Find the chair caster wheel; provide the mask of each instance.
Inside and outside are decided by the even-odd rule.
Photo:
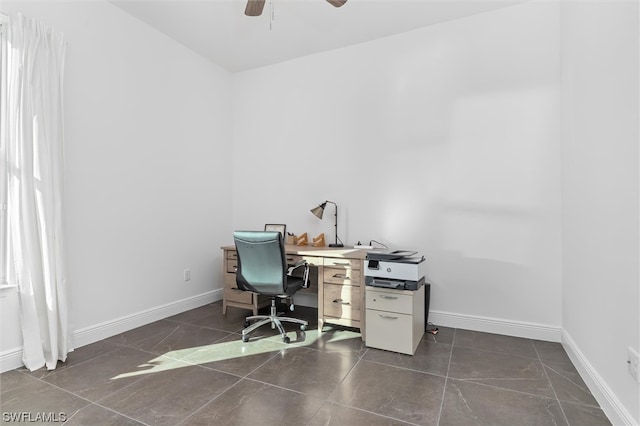
[[[306,332],[306,326],[304,325],[300,325],[300,330],[304,332],[305,330]]]
[[[291,343],[290,342],[290,338],[288,336],[284,336],[283,338],[283,342],[287,344]]]
[[[242,340],[245,344],[246,343],[249,341],[249,337],[247,336],[242,336]]]

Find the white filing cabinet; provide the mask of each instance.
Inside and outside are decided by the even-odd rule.
[[[390,289],[366,286],[366,346],[396,352],[413,355],[424,333],[425,327],[425,301],[424,297],[425,285],[415,291]]]

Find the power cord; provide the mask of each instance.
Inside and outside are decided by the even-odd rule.
[[[373,246],[373,243],[375,243],[381,246],[385,249],[389,249],[389,247],[382,243],[378,241],[374,240],[370,240],[369,245],[372,246]]]
[[[438,327],[434,326],[434,324],[430,322],[428,322],[425,331],[433,335],[437,335],[439,330]]]

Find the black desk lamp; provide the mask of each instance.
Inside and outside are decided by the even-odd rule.
[[[325,206],[326,208],[327,203],[333,204],[335,207],[335,244],[329,244],[329,247],[344,247],[343,243],[338,243],[337,220],[337,204],[328,200],[316,207],[310,210],[314,215],[320,219],[322,219],[324,212]]]

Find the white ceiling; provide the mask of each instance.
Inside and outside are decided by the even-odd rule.
[[[408,31],[429,25],[512,5],[527,0],[348,0],[344,6],[336,8],[324,0],[267,0],[261,17],[248,17],[244,15],[245,0],[110,0],[113,4],[230,71],[241,71],[284,61],[297,57],[338,48]]]

